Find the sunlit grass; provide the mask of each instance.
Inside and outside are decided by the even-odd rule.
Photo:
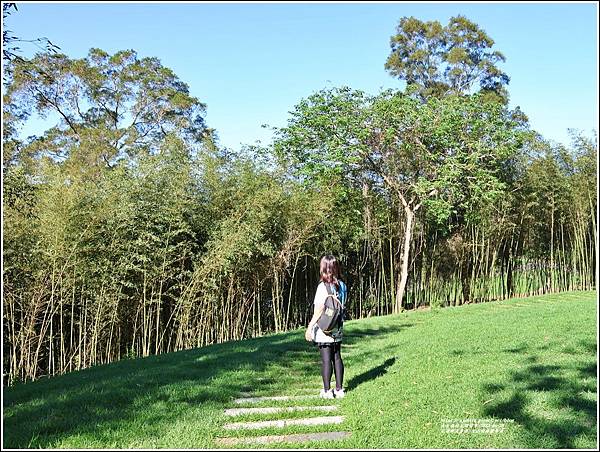
[[[304,340],[301,330],[266,337],[116,363],[4,389],[4,448],[215,448],[215,437],[240,436],[343,430],[352,432],[352,437],[335,443],[337,448],[593,448],[596,444],[597,365],[596,358],[596,292],[573,292],[561,294],[401,314],[346,322],[343,354],[346,370],[347,397],[333,402],[339,409],[332,413],[304,412],[226,417],[223,409],[241,406],[232,404],[242,391],[262,395],[307,394],[306,387],[319,391],[320,383],[318,351]],[[345,415],[344,424],[308,427],[297,426],[233,432],[221,429],[226,422],[295,418],[327,415]],[[507,420],[501,433],[448,433],[441,427],[448,420]],[[331,400],[305,399],[257,403],[251,406],[329,405]],[[280,444],[275,447],[312,448],[331,448],[331,443]]]

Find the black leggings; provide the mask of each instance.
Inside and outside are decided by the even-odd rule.
[[[328,391],[330,388],[330,384],[332,373],[332,362],[335,373],[336,383],[336,389],[338,390],[342,389],[344,369],[343,362],[341,356],[341,341],[328,344],[319,344],[319,348],[322,362],[321,365],[321,371],[323,382],[324,390]]]

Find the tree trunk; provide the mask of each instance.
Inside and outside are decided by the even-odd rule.
[[[405,207],[406,220],[405,224],[404,241],[402,252],[402,258],[401,269],[397,289],[394,313],[399,313],[401,309],[405,291],[408,276],[408,272],[410,251],[410,246],[415,213],[409,207]]]
[[[371,206],[369,198],[369,187],[367,183],[363,181],[362,188],[362,193],[364,204],[364,213],[363,217],[364,221],[364,227],[368,238],[370,238],[372,227],[372,223],[371,216],[372,218]]]
[[[590,207],[591,215],[592,227],[594,242],[595,252],[594,257],[595,265],[594,263],[595,270],[593,284],[597,289],[598,284],[599,266],[598,258],[599,248],[598,231],[598,227],[596,221],[596,217],[594,205],[592,198],[589,196]]]
[[[464,253],[462,265],[463,267],[461,274],[461,284],[462,300],[461,304],[467,304],[471,302],[471,288],[473,265],[470,261],[471,257],[468,253]]]
[[[552,206],[551,210],[550,233],[550,263],[549,286],[549,292],[554,293],[555,286],[554,279],[554,209],[555,205],[554,203],[554,199],[552,199],[551,206]]]

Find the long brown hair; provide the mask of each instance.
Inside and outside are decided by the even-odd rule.
[[[326,283],[333,284],[337,287],[338,285],[338,279],[340,276],[340,270],[338,262],[336,258],[332,255],[326,255],[321,258],[320,264],[320,280]]]

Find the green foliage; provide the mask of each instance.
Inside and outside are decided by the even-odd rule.
[[[204,104],[190,94],[187,85],[155,58],[139,58],[132,49],[112,54],[93,48],[83,60],[55,53],[38,54],[32,60],[17,60],[5,96],[3,137],[4,317],[6,383],[55,375],[125,358],[145,356],[282,331],[307,323],[320,271],[317,263],[326,252],[342,261],[342,277],[349,287],[349,317],[357,318],[390,313],[395,308],[454,305],[524,294],[595,287],[597,141],[574,131],[572,146],[551,145],[529,130],[525,114],[490,100],[483,78],[477,94],[444,91],[460,82],[461,73],[451,68],[444,86],[436,82],[426,87],[445,95],[429,96],[415,82],[403,92],[388,90],[373,96],[348,87],[324,89],[300,101],[270,147],[250,146],[238,153],[219,147],[216,131],[203,123]],[[403,22],[410,36],[421,36],[434,41],[448,34],[458,44],[446,55],[427,54],[424,40],[416,43],[415,58],[428,64],[447,57],[449,66],[465,68],[475,59],[491,58],[482,68],[494,79],[491,55],[484,58],[493,42],[469,21],[458,19],[446,27],[412,20]],[[40,136],[21,139],[18,130],[31,114],[60,119]],[[406,302],[397,304],[398,294],[406,294]]]
[[[281,157],[287,158],[299,174],[321,184],[335,184],[339,181],[346,187],[356,187],[365,181],[385,192],[388,199],[398,196],[415,206],[424,203],[430,219],[438,223],[444,222],[451,214],[475,215],[486,206],[491,206],[503,195],[506,187],[500,176],[501,167],[520,150],[526,125],[516,121],[501,105],[485,102],[481,96],[450,96],[421,103],[400,92],[387,91],[370,98],[361,93],[342,88],[320,91],[297,105],[288,127],[280,130],[275,149]]]
[[[451,94],[460,94],[471,93],[478,83],[480,92],[485,93],[487,99],[506,103],[508,94],[504,87],[509,81],[508,76],[499,69],[497,64],[506,60],[500,51],[492,51],[494,41],[477,25],[463,16],[459,15],[450,18],[448,25],[443,27],[438,21],[425,22],[413,17],[404,17],[400,19],[395,35],[390,38],[391,52],[385,64],[385,69],[393,76],[404,80],[421,98],[440,97]]]
[[[163,139],[173,132],[184,138],[196,140],[204,137],[205,127],[202,115],[206,106],[189,94],[189,88],[169,69],[162,66],[157,58],[139,58],[134,50],[120,51],[112,56],[99,49],[91,49],[87,57],[82,59],[72,59],[63,54],[40,53],[30,60],[15,61],[12,80],[7,91],[8,102],[25,105],[45,118],[51,113],[60,118],[60,122],[52,127],[31,145],[42,144],[46,153],[53,152],[65,158],[79,159],[85,165],[111,164],[126,156],[145,151],[157,152]]]

